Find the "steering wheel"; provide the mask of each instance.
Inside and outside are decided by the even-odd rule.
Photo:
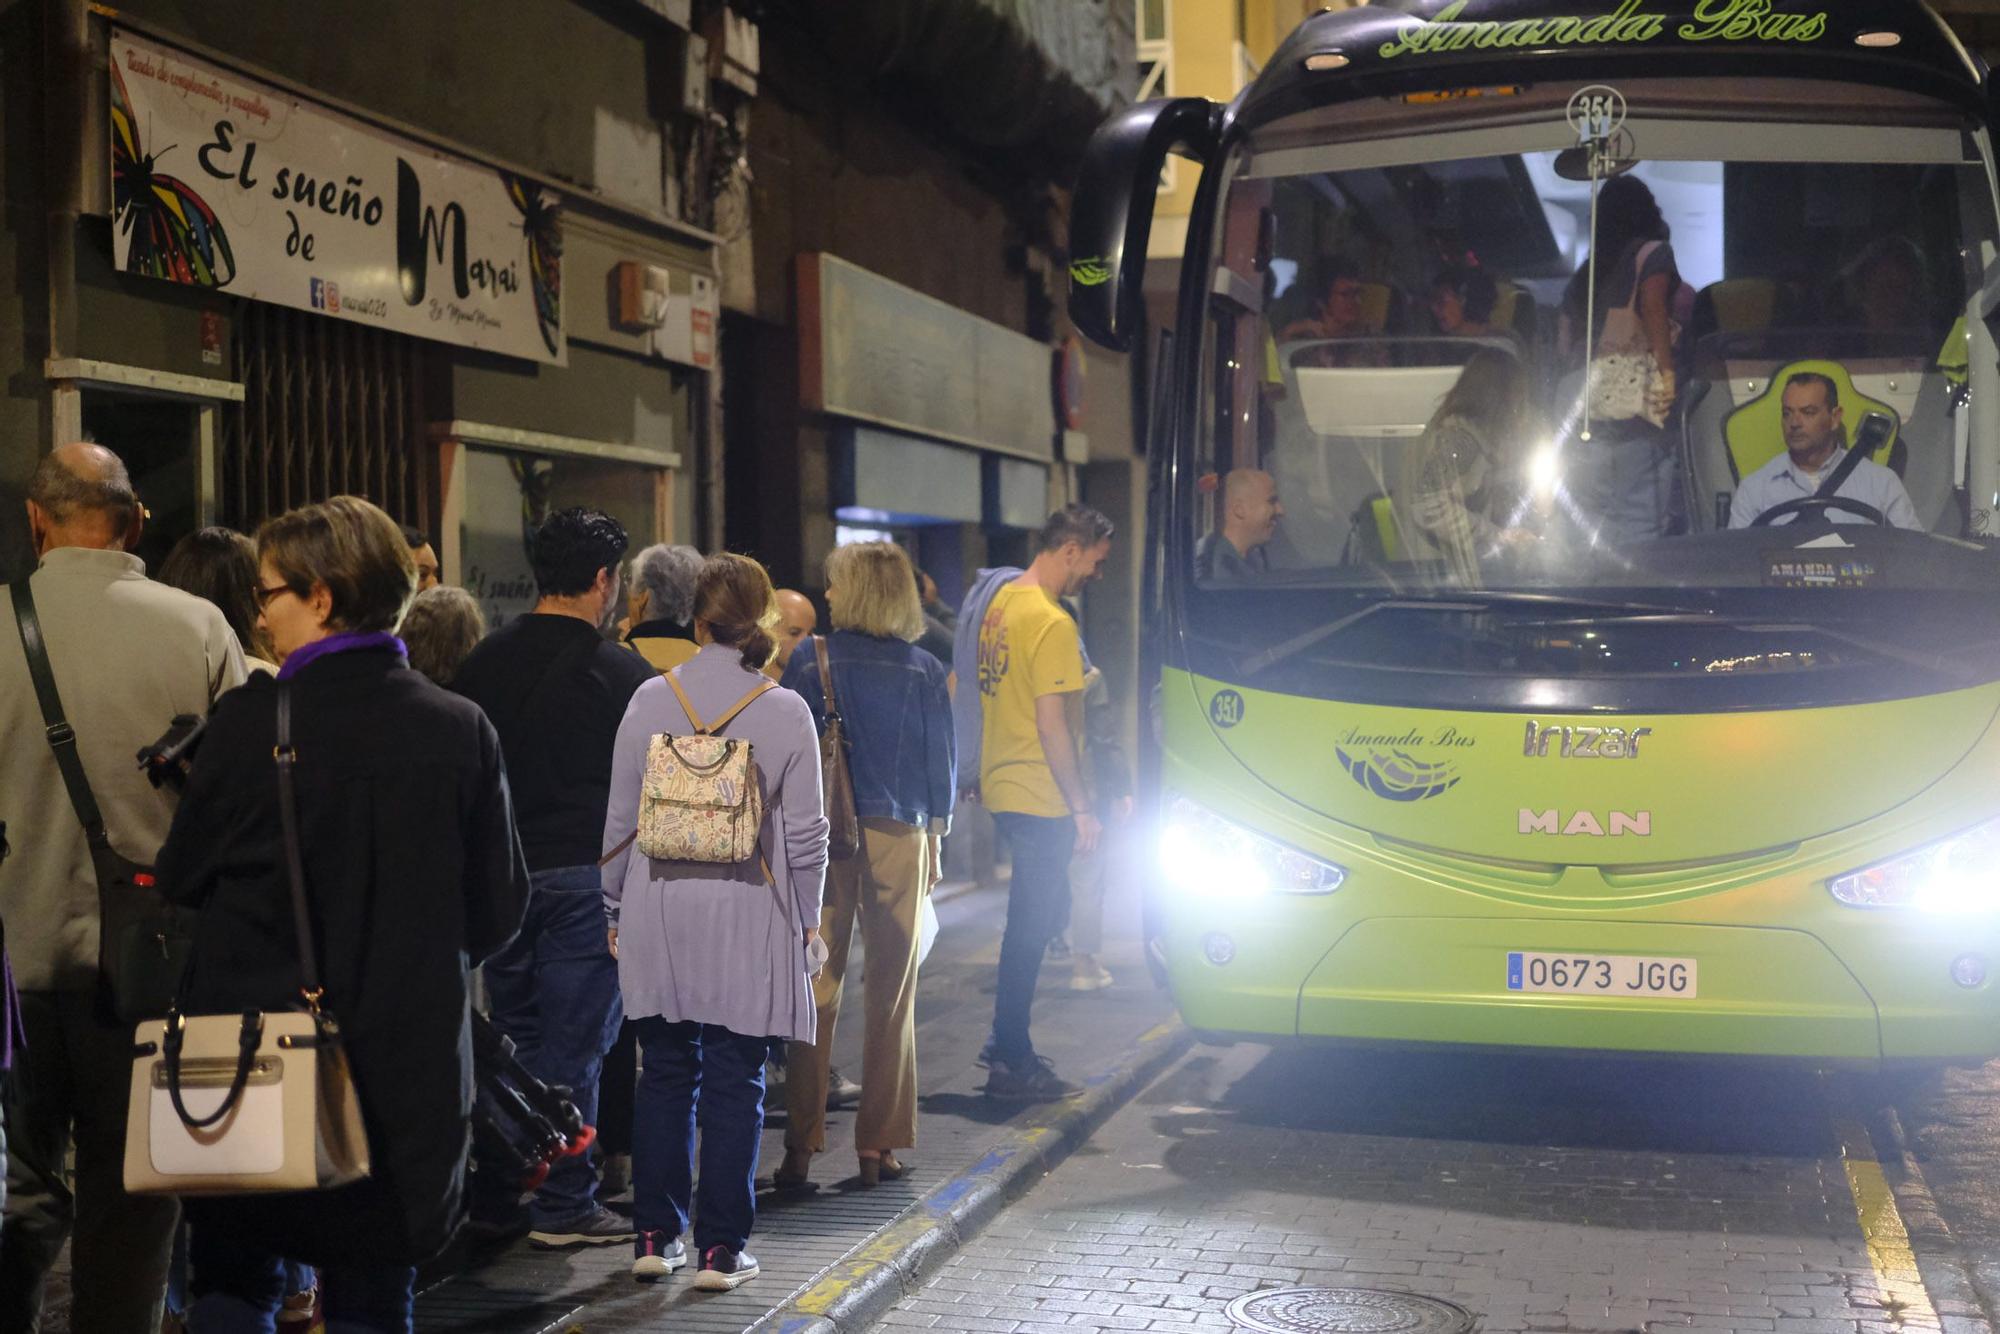
[[[1783,502],[1759,514],[1751,523],[1751,527],[1772,526],[1776,520],[1789,516],[1809,514],[1819,518],[1828,510],[1841,510],[1856,514],[1880,526],[1887,527],[1892,526],[1885,514],[1877,508],[1849,497],[1835,495],[1825,497],[1815,496],[1805,497]]]

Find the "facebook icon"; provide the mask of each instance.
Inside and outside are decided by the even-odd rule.
[[[311,305],[317,309],[323,309],[325,305],[324,281],[318,278],[309,279]]]

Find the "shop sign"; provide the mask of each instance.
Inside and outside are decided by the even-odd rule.
[[[436,151],[168,48],[114,29],[111,39],[110,97],[114,260],[122,270],[413,335],[545,362],[565,361],[561,292],[559,200],[536,183]]]
[[[1046,462],[1053,458],[1057,424],[1048,345],[826,253],[806,253],[797,258],[801,404],[808,409],[918,435]],[[1045,494],[1037,496],[1033,509],[1042,510]]]

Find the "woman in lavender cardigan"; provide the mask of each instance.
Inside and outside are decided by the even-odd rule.
[[[764,1063],[777,1041],[812,1041],[815,1021],[807,955],[819,921],[828,829],[822,803],[816,729],[805,702],[790,690],[768,687],[720,732],[750,742],[767,806],[758,859],[735,865],[650,860],[632,848],[651,737],[695,731],[668,679],[644,684],[631,700],[617,736],[604,841],[603,887],[627,1019],[635,1025],[643,1057],[634,1131],[635,1278],[653,1281],[686,1262],[681,1236],[693,1214],[698,1289],[727,1291],[756,1276],[759,1265],[744,1248],[754,1220],[754,1181],[763,1119]],[[707,559],[698,578],[694,612],[698,653],[672,674],[703,723],[723,717],[767,682],[760,672],[776,651],[770,631],[779,615],[770,579],[761,564],[725,553]],[[699,1199],[693,1199],[692,1171],[697,1119],[700,1133]]]

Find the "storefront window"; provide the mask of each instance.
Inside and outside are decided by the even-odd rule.
[[[616,461],[471,448],[465,450],[464,504],[460,532],[461,582],[480,603],[491,629],[533,609],[538,596],[529,559],[529,539],[536,526],[554,511],[578,505],[602,510],[616,517],[628,530],[632,552],[661,539],[660,469]]]

